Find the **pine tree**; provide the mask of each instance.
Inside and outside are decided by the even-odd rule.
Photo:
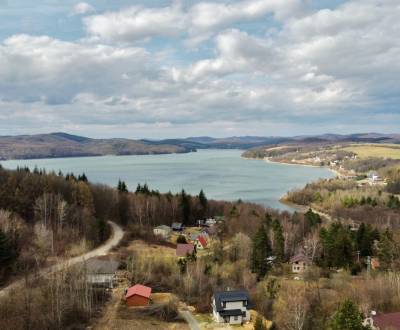
[[[273,255],[276,256],[277,260],[281,262],[284,260],[284,254],[285,240],[283,234],[283,229],[281,224],[277,218],[273,222],[272,226],[273,232]]]
[[[185,225],[189,223],[191,214],[191,201],[190,196],[187,195],[184,189],[181,192],[180,199],[180,203],[182,214],[182,223]]]
[[[392,268],[393,262],[398,256],[397,247],[393,239],[391,232],[387,229],[381,236],[378,245],[378,253],[380,264],[380,266],[382,270],[387,270]]]
[[[10,241],[9,237],[0,229],[0,269],[5,268],[11,264],[14,260],[16,256],[16,252]]]
[[[356,305],[350,300],[346,300],[341,303],[331,322],[331,330],[366,330],[370,328],[363,326],[363,320],[362,315],[359,311]]]
[[[126,193],[128,192],[127,186],[125,182],[120,180],[118,182],[117,189],[119,192]]]
[[[261,225],[256,233],[253,238],[252,257],[252,271],[258,275],[258,280],[264,277],[268,271],[270,267],[267,262],[267,258],[271,255],[271,247],[267,232],[265,225]]]
[[[201,188],[201,190],[198,197],[199,197],[199,201],[202,209],[202,216],[204,217],[207,213],[208,205],[208,201],[205,194],[203,190]]]

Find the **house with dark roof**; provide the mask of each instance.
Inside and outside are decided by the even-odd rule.
[[[377,314],[375,311],[371,312],[371,316],[365,319],[364,322],[363,326],[369,326],[373,330],[400,330],[400,312],[389,313],[383,314]]]
[[[135,285],[127,289],[125,295],[125,299],[128,306],[145,306],[149,304],[152,290],[150,287],[145,286],[138,284]]]
[[[301,253],[300,253],[291,258],[290,262],[292,266],[292,272],[295,273],[303,273],[310,265],[311,264],[309,258],[303,254]]]
[[[219,323],[240,324],[250,320],[250,309],[254,307],[246,290],[234,290],[236,291],[231,291],[215,292],[213,296],[212,301],[213,317],[215,321]]]
[[[177,243],[176,254],[179,258],[184,258],[193,253],[194,251],[195,253],[195,245],[190,243],[186,244],[178,244]]]
[[[112,260],[106,260],[97,258],[93,258],[84,262],[83,266],[86,273],[86,281],[90,284],[96,286],[103,286],[109,288],[113,288],[116,280],[116,273],[119,266],[119,262]]]
[[[173,223],[172,223],[171,227],[173,231],[180,231],[178,232],[182,231],[184,227],[182,223],[175,222]]]

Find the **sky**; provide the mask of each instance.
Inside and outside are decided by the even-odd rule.
[[[212,136],[216,137],[246,135],[271,136],[288,136],[308,134],[369,132],[400,133],[400,0],[394,0],[180,0],[171,1],[163,0],[92,0],[85,2],[66,0],[0,0],[0,135],[34,134],[60,131],[92,137],[165,138],[196,136]]]

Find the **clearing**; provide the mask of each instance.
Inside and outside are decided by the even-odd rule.
[[[367,144],[363,145],[350,145],[341,149],[345,151],[354,152],[358,157],[363,158],[375,157],[384,158],[400,159],[400,145],[385,144],[387,145],[377,144]]]

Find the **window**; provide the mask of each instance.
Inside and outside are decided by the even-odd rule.
[[[247,301],[243,301],[243,306],[245,307],[247,305]]]
[[[234,320],[237,321],[238,320],[238,316],[234,316]]]

